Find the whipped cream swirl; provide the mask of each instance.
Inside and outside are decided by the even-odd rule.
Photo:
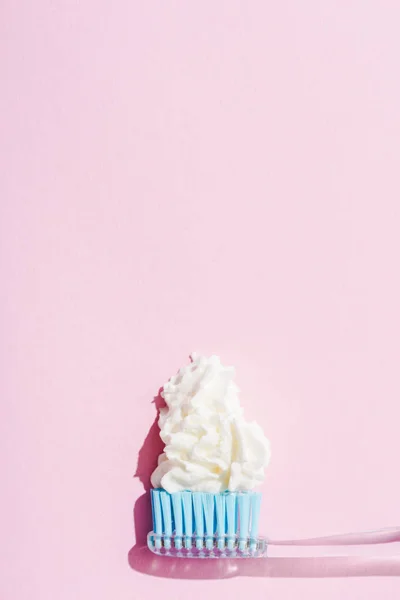
[[[185,490],[217,493],[225,491],[251,490],[264,480],[264,470],[270,459],[269,443],[260,426],[255,422],[245,422],[238,395],[239,389],[233,381],[235,370],[231,367],[224,367],[217,356],[205,357],[192,354],[192,363],[184,367],[164,385],[162,394],[167,406],[160,410],[159,424],[161,438],[165,444],[164,452],[159,456],[158,465],[151,477],[151,483],[156,488],[160,487],[171,493]]]

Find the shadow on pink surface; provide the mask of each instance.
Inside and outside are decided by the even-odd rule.
[[[255,559],[241,559],[199,560],[169,557],[161,557],[154,554],[147,548],[147,535],[152,529],[150,490],[150,477],[157,464],[157,459],[164,447],[159,435],[158,420],[160,408],[165,405],[160,389],[153,401],[158,412],[139,452],[135,477],[139,478],[146,492],[136,500],[133,515],[136,543],[128,553],[128,561],[131,568],[138,572],[154,576],[175,579],[224,579],[238,576],[257,577],[307,578],[387,576],[400,576],[400,556],[324,556],[274,557]],[[316,545],[323,543],[332,546],[345,543],[369,543],[399,541],[399,529],[395,529],[393,533],[382,532],[381,539],[374,534],[375,542],[364,533],[361,539],[353,540],[351,536],[337,536],[315,540],[307,540],[279,542],[273,542],[274,545]]]
[[[267,558],[235,560],[227,559],[210,559],[198,560],[156,556],[145,546],[134,546],[129,553],[128,560],[131,568],[141,573],[161,577],[175,579],[225,579],[238,576],[253,577],[310,578],[386,576],[400,576],[400,556],[390,557],[344,557],[340,556],[322,557]]]
[[[165,402],[161,395],[162,388],[160,388],[157,394],[153,399],[153,403],[156,409],[156,413],[154,421],[147,435],[139,452],[136,470],[134,477],[138,477],[144,488],[144,494],[137,499],[134,506],[133,513],[134,529],[136,544],[132,551],[138,546],[146,546],[147,534],[151,531],[152,525],[150,490],[151,486],[150,479],[152,473],[156,467],[159,454],[162,452],[164,445],[159,435],[160,431],[158,425],[159,411],[161,407],[165,406]]]

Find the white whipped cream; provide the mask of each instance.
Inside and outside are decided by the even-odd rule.
[[[164,385],[162,394],[167,406],[160,410],[159,424],[161,438],[165,444],[164,452],[159,456],[158,465],[151,477],[151,483],[156,488],[163,488],[170,493],[186,490],[218,493],[225,491],[251,490],[264,480],[264,470],[270,459],[269,442],[257,422],[245,422],[238,395],[239,390],[233,380],[236,371],[231,367],[224,367],[217,356],[205,357],[192,354],[192,363],[184,367]]]

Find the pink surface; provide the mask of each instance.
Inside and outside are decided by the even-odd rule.
[[[137,545],[134,537],[133,506],[143,494],[154,459],[155,426],[148,435],[135,478],[138,454],[157,414],[152,397],[191,352],[218,353],[227,364],[235,364],[247,416],[258,419],[272,440],[273,458],[264,489],[263,528],[272,538],[304,537],[399,525],[400,488],[398,475],[400,363],[399,200],[400,10],[397,2],[332,1],[276,2],[192,2],[3,0],[0,11],[1,282],[1,563],[0,598],[6,600],[130,600],[138,598],[228,598],[393,599],[400,595],[400,559],[273,559],[266,563],[163,563],[138,550],[148,527],[147,498],[136,503]]]

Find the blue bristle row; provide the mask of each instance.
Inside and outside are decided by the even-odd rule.
[[[163,532],[162,513],[160,494],[159,490],[152,490],[151,495],[153,511],[153,529],[156,536],[156,542],[155,540],[156,547],[161,547],[161,537]]]
[[[216,521],[216,531],[218,535],[218,549],[222,550],[225,544],[225,538],[223,537],[226,533],[226,494],[216,494],[215,497]]]
[[[204,493],[202,496],[203,508],[205,521],[206,537],[206,545],[207,549],[211,549],[213,546],[213,538],[215,526],[215,498],[214,494],[210,494]]]
[[[196,536],[196,547],[201,548],[203,544],[204,530],[204,521],[203,498],[203,493],[197,493],[193,495],[194,517],[195,528]]]
[[[167,550],[173,544],[176,549],[195,547],[199,549],[204,547],[211,551],[215,543],[219,550],[226,548],[232,551],[237,543],[242,552],[246,547],[255,548],[257,543],[259,519],[261,500],[261,494],[253,492],[225,492],[217,494],[187,491],[170,494],[164,490],[156,489],[151,491],[154,541],[157,550],[163,545]]]
[[[250,496],[247,494],[239,494],[237,498],[238,507],[239,527],[239,549],[244,550],[249,534],[250,526]]]
[[[253,551],[256,546],[256,540],[258,536],[259,526],[259,521],[261,502],[261,493],[256,493],[251,495],[250,499],[251,507],[251,515],[250,538],[250,546]]]
[[[191,547],[191,539],[193,535],[193,514],[192,493],[185,490],[182,494],[182,503],[184,522],[185,547]]]
[[[175,528],[175,545],[179,550],[182,546],[183,526],[183,506],[182,495],[179,491],[178,493],[171,494],[172,506]]]
[[[171,507],[171,496],[166,491],[160,492],[161,502],[161,506],[163,521],[164,544],[166,548],[171,548],[171,540],[173,523]]]
[[[227,542],[229,549],[233,549],[234,545],[234,539],[236,532],[237,517],[236,512],[237,507],[236,504],[236,493],[231,493],[226,496],[226,506],[227,524],[227,528],[226,532],[228,536]]]

